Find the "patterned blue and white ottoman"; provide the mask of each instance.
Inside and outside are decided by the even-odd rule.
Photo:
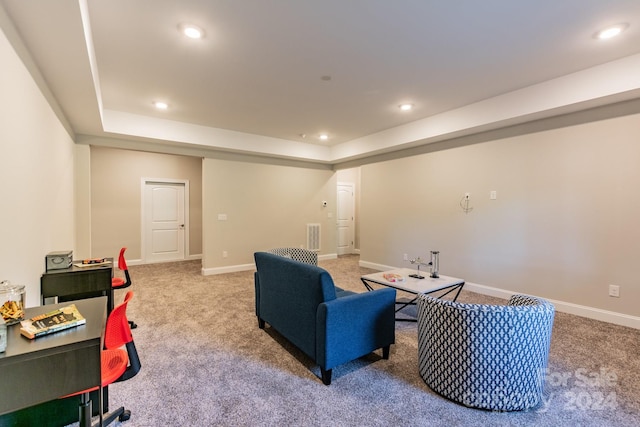
[[[541,404],[554,316],[554,306],[546,300],[524,295],[513,295],[507,306],[468,304],[440,300],[423,294],[418,297],[418,353],[420,375],[431,389],[443,396],[467,406],[499,411],[516,411],[535,407]]]

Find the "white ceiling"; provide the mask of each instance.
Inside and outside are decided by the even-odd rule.
[[[640,97],[640,0],[333,0],[311,1],[289,0],[0,0],[7,16],[0,23],[17,50],[24,42],[23,58],[31,57],[71,128],[78,138],[109,146],[109,138],[123,138],[132,141],[159,142],[161,147],[189,147],[203,150],[248,153],[334,164],[377,154]],[[622,22],[631,24],[621,37],[604,42],[592,37],[598,29]],[[206,31],[205,39],[191,41],[177,31],[180,23],[194,23]],[[164,99],[171,107],[166,111],[156,111],[151,102]],[[401,113],[397,106],[405,101],[416,105],[410,113]],[[331,136],[325,143],[316,138],[324,131]]]

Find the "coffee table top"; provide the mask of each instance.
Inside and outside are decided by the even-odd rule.
[[[462,285],[466,282],[462,279],[442,275],[438,278],[431,278],[428,271],[420,272],[424,279],[413,278],[409,276],[418,273],[416,269],[403,268],[364,275],[360,278],[363,282],[367,281],[394,288],[414,294],[423,293],[429,293],[457,285]],[[399,275],[399,279],[395,281],[390,281],[384,277],[390,274]]]

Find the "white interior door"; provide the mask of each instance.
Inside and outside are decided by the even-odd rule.
[[[353,253],[354,249],[354,205],[355,201],[354,196],[354,185],[339,183],[337,189],[337,223],[338,245],[337,251],[338,255]]]
[[[144,213],[144,256],[146,262],[161,262],[181,260],[185,258],[185,183],[150,182],[146,182],[144,188],[144,203],[143,207]]]

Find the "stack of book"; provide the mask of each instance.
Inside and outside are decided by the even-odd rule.
[[[30,339],[78,326],[86,323],[86,319],[81,315],[74,304],[69,305],[22,321],[20,331],[22,335]]]

